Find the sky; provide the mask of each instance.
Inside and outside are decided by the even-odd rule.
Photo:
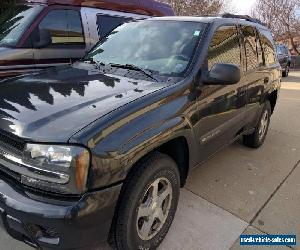
[[[235,14],[239,14],[244,15],[249,14],[247,15],[251,14],[251,10],[254,5],[255,5],[256,1],[257,0],[231,0],[231,4],[234,10]]]

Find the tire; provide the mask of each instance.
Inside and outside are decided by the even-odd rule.
[[[146,249],[156,249],[161,243],[165,237],[173,221],[177,209],[180,192],[180,178],[178,168],[175,162],[169,156],[155,152],[139,163],[129,175],[123,186],[119,199],[112,228],[112,233],[113,247],[117,249],[127,250]],[[158,192],[154,191],[156,185]]]
[[[266,136],[267,135],[270,122],[271,112],[271,106],[269,101],[267,101],[264,105],[259,121],[255,130],[252,134],[243,136],[243,144],[248,147],[254,148],[258,148],[264,143]]]

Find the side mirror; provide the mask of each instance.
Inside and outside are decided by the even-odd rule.
[[[50,31],[45,29],[42,29],[38,31],[38,41],[33,41],[33,47],[36,48],[45,48],[51,45],[52,44],[52,40],[51,36]]]
[[[207,76],[204,80],[204,84],[207,85],[233,85],[238,83],[241,79],[241,72],[240,67],[234,64],[228,64],[218,63],[220,64],[215,64],[210,71]]]

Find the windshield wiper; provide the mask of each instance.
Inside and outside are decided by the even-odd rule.
[[[97,69],[98,68],[99,70],[100,66],[105,66],[105,63],[96,61],[91,57],[91,58],[84,59],[83,61],[84,63],[88,63],[96,65]]]
[[[132,64],[124,64],[126,65],[120,64],[110,63],[109,65],[113,67],[123,68],[128,69],[130,69],[144,73],[144,75],[145,75],[154,80],[157,82],[158,82],[158,79],[155,78],[151,72],[151,71],[144,69]]]

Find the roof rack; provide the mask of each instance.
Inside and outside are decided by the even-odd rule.
[[[250,22],[257,23],[264,26],[267,26],[267,24],[263,22],[256,18],[251,17],[248,15],[238,15],[227,13],[226,13],[221,16],[224,18],[232,18],[243,19]]]

